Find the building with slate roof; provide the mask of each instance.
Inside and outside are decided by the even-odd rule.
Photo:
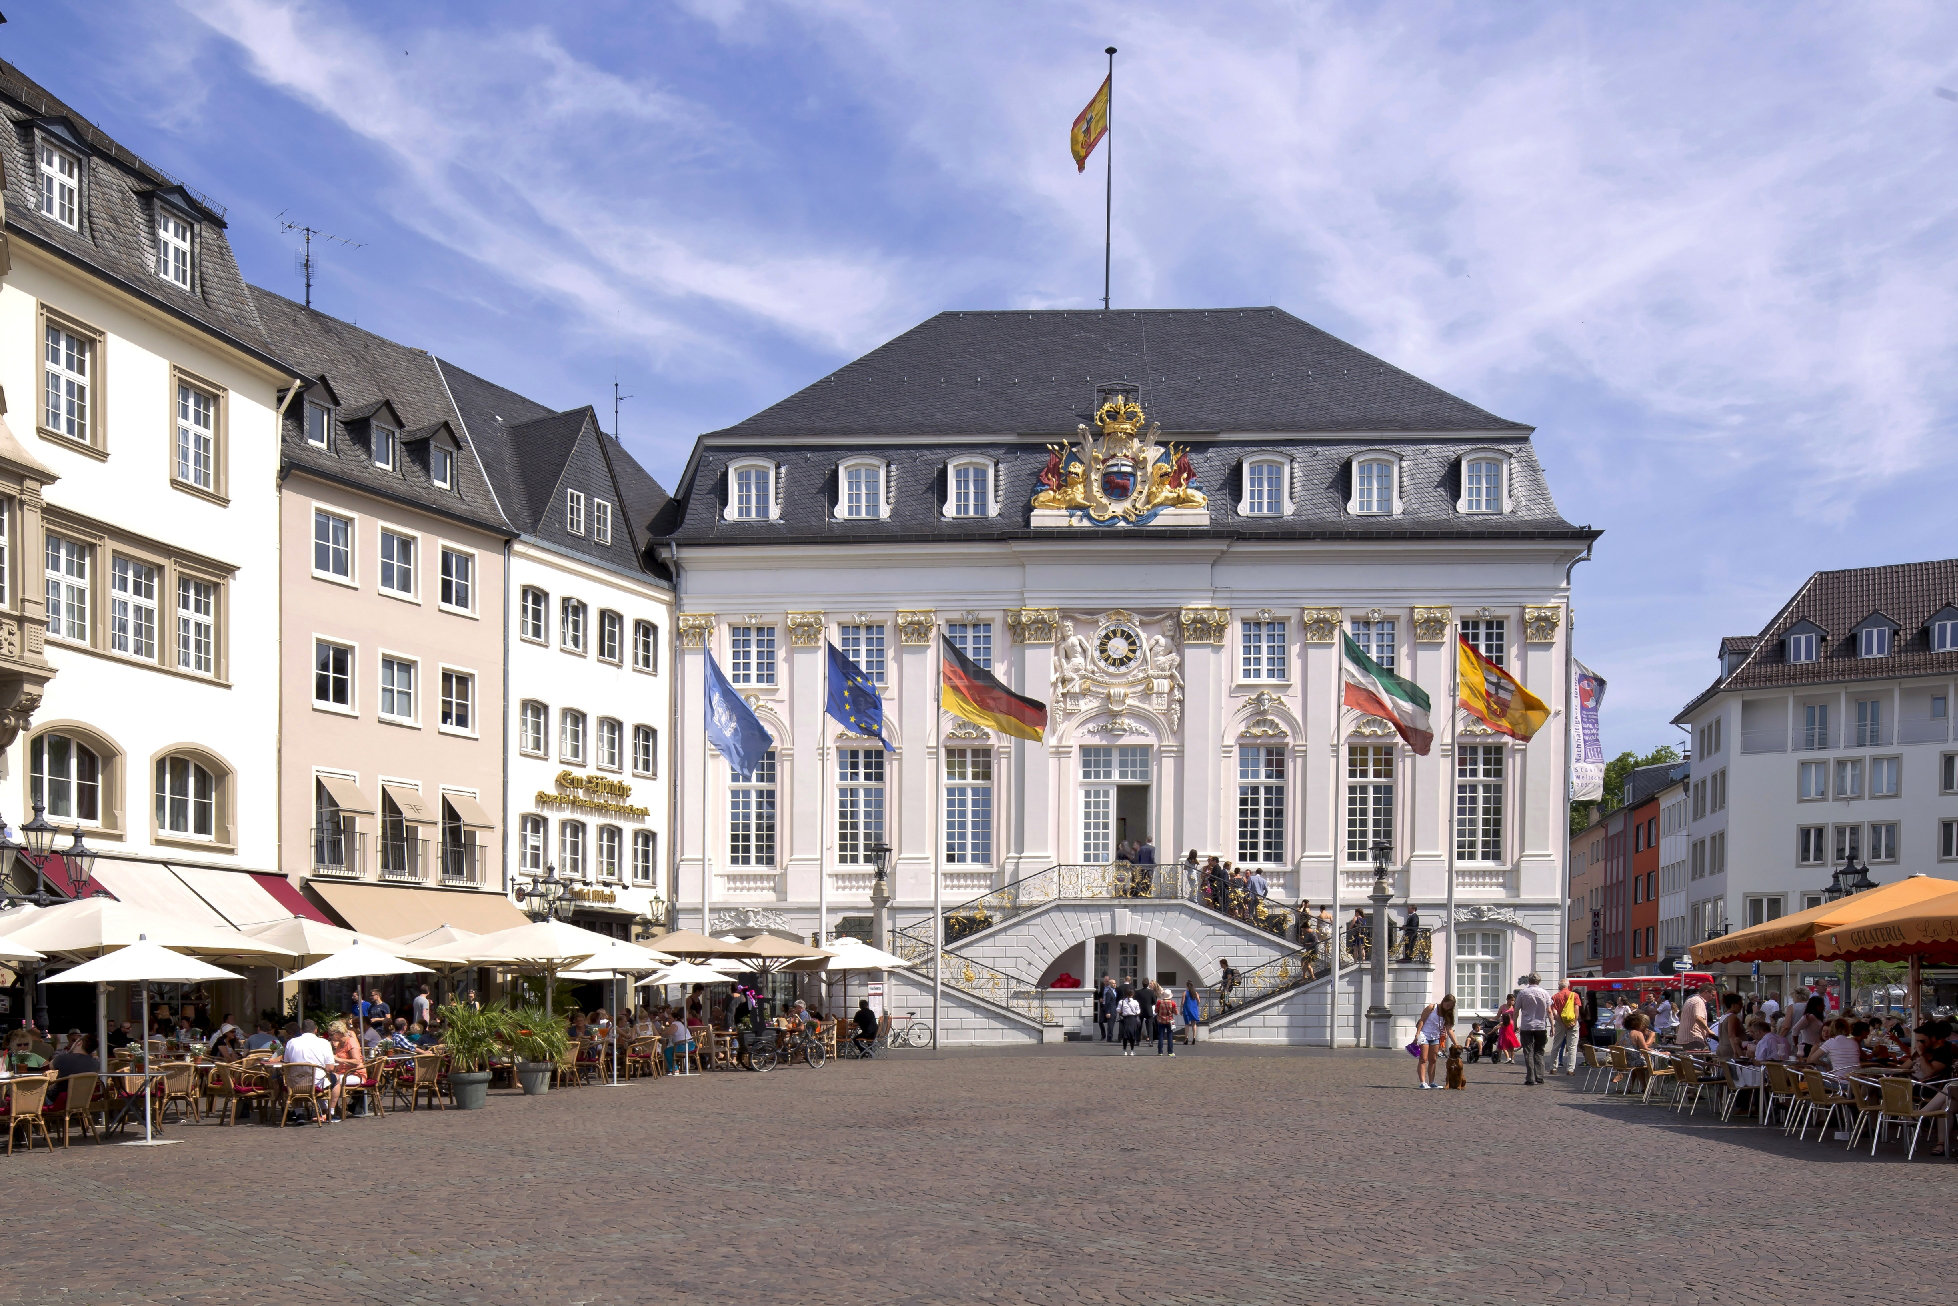
[[[1272,307],[1223,310],[943,312],[745,421],[700,437],[675,492],[660,545],[678,570],[680,654],[677,730],[692,748],[701,737],[700,675],[710,651],[778,741],[757,774],[731,777],[721,761],[678,777],[680,920],[709,929],[772,928],[802,935],[867,928],[876,844],[889,844],[896,919],[929,940],[934,899],[953,906],[1045,875],[1081,888],[1146,836],[1167,860],[1192,848],[1262,872],[1276,901],[1353,904],[1373,884],[1372,846],[1389,844],[1395,897],[1439,922],[1433,969],[1393,980],[1397,1003],[1466,986],[1490,1012],[1516,974],[1563,963],[1564,731],[1546,728],[1525,748],[1448,712],[1456,636],[1467,637],[1562,713],[1567,678],[1567,576],[1599,533],[1563,519],[1523,425],[1491,414]],[[947,1039],[1041,1038],[1079,1016],[1048,986],[1061,973],[1216,983],[1224,959],[1246,974],[1278,974],[1282,960],[1256,933],[1193,907],[1177,918],[1101,904],[962,942]],[[1384,722],[1339,706],[1341,631],[1436,700],[1433,754],[1415,757]],[[940,710],[937,679],[941,639],[1050,711],[1044,744],[1004,737]],[[1240,1006],[1210,1028],[1217,1037],[1322,1041],[1333,1034],[1324,980]],[[884,688],[889,752],[824,717],[823,647],[834,643]],[[1387,1037],[1362,1019],[1358,977],[1340,984],[1338,1038]],[[992,920],[998,912],[977,903],[960,920]]]
[[[548,867],[573,884],[570,920],[620,938],[639,938],[665,919],[669,822],[670,668],[673,593],[670,575],[649,548],[669,496],[614,438],[601,430],[592,407],[556,412],[446,362],[438,369],[514,534],[509,557],[510,629],[507,647],[509,713],[504,724],[508,787],[504,819],[518,881],[544,876]]]
[[[1918,873],[1951,876],[1958,861],[1958,749],[1951,735],[1951,704],[1958,685],[1958,559],[1815,572],[1757,634],[1725,637],[1719,644],[1717,678],[1681,710],[1674,723],[1692,730],[1695,758],[1691,808],[1687,943],[1814,905],[1846,859],[1855,859],[1879,883]],[[1763,980],[1771,988],[1806,982],[1798,969]],[[1829,979],[1828,967],[1815,967],[1816,981]]]

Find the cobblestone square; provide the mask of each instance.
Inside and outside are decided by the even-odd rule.
[[[1418,1092],[1404,1055],[1200,1048],[1169,1059],[1071,1045],[1021,1053],[903,1054],[881,1061],[560,1090],[532,1100],[498,1091],[482,1113],[424,1112],[317,1127],[172,1127],[181,1145],[151,1150],[89,1144],[7,1160],[11,1260],[0,1301],[31,1303],[575,1303],[721,1301],[1082,1303],[1438,1302],[1458,1306],[1596,1299],[1624,1302],[1908,1302],[1949,1283],[1950,1218],[1958,1167],[1788,1140],[1771,1131],[1582,1097],[1566,1081],[1530,1092],[1518,1067],[1471,1066],[1467,1093]]]

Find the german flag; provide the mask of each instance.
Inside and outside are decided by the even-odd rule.
[[[941,634],[942,658],[942,681],[941,704],[946,711],[982,726],[999,730],[1007,734],[1036,741],[1042,741],[1047,720],[1047,705],[1010,691],[987,671],[982,669],[954,645],[949,638]]]

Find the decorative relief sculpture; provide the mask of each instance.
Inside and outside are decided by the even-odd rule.
[[[795,932],[795,925],[782,912],[760,908],[740,907],[736,908],[717,908],[713,913],[711,931],[715,934],[738,929],[773,930]]]
[[[678,630],[681,647],[685,649],[703,649],[716,627],[717,615],[712,613],[687,613],[678,616]]]
[[[1353,729],[1353,733],[1369,736],[1394,736],[1397,732],[1392,723],[1383,718],[1369,714],[1361,717]]]
[[[1159,425],[1143,432],[1144,410],[1127,394],[1113,393],[1097,408],[1092,429],[1086,422],[1077,426],[1077,445],[1049,445],[1050,459],[1038,478],[1042,487],[1031,499],[1034,511],[1063,511],[1076,522],[1099,526],[1144,525],[1168,509],[1207,507],[1187,447],[1158,444]]]
[[[1524,623],[1526,642],[1547,643],[1555,640],[1561,617],[1561,609],[1556,606],[1529,606],[1524,609]]]
[[[1024,645],[1050,645],[1055,642],[1059,625],[1058,609],[1044,608],[1008,609],[1005,621],[1014,642]]]
[[[1331,644],[1337,640],[1341,624],[1342,613],[1340,608],[1304,608],[1302,612],[1302,629],[1305,642],[1312,644]]]
[[[991,732],[963,718],[954,718],[951,724],[944,730],[945,738],[983,740],[991,738]]]
[[[1182,641],[1187,645],[1192,644],[1221,645],[1226,641],[1231,616],[1226,608],[1193,606],[1182,608],[1180,615]]]
[[[1184,697],[1181,657],[1173,642],[1177,629],[1177,614],[1140,614],[1115,609],[1098,617],[1078,618],[1083,626],[1092,621],[1092,635],[1084,634],[1074,619],[1061,619],[1051,679],[1050,715],[1056,719],[1104,707],[1118,714],[1134,702],[1163,715],[1172,730],[1179,730]]]
[[[1452,620],[1452,612],[1449,606],[1418,606],[1413,609],[1413,633],[1416,641],[1430,643],[1446,641]]]
[[[1269,716],[1259,716],[1250,720],[1240,732],[1240,736],[1252,738],[1284,738],[1289,733],[1281,723]]]
[[[1503,924],[1518,927],[1523,923],[1514,908],[1480,904],[1470,905],[1458,905],[1455,912],[1455,921],[1459,924]]]
[[[825,618],[823,612],[790,612],[787,617],[790,644],[795,647],[820,647],[824,641]]]
[[[904,645],[929,645],[932,641],[935,618],[934,611],[900,611],[897,615],[897,626],[900,643]]]

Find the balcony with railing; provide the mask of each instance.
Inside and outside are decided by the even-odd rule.
[[[365,834],[353,828],[350,820],[339,825],[316,827],[311,833],[312,855],[312,873],[317,876],[337,878],[358,879],[364,877],[366,866]]]
[[[445,885],[463,887],[478,887],[482,883],[481,866],[483,848],[472,837],[459,842],[445,841],[442,846],[442,880]]]
[[[380,842],[380,879],[391,882],[420,883],[427,879],[427,840],[412,838],[384,838]]]

